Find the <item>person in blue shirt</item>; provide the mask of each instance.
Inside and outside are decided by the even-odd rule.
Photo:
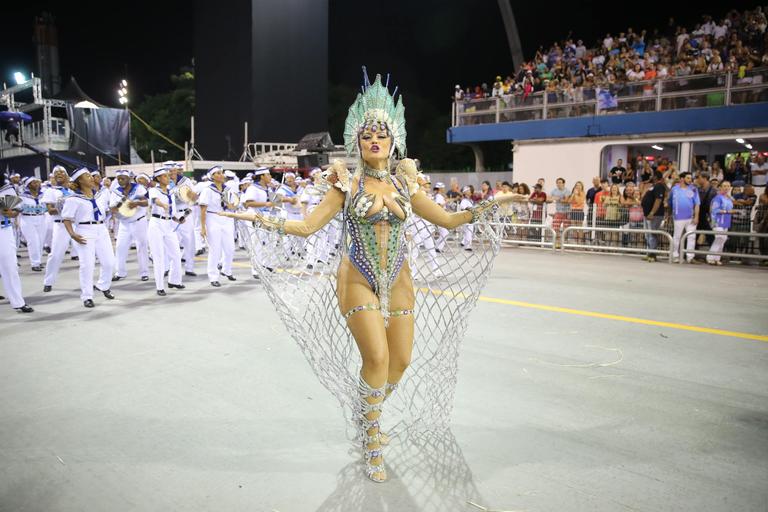
[[[680,182],[671,189],[669,197],[670,209],[674,223],[673,242],[673,257],[675,261],[679,261],[679,247],[683,233],[687,233],[695,230],[698,223],[699,216],[700,200],[698,189],[692,185],[692,178],[691,173],[685,172],[680,175]],[[695,236],[686,236],[686,250],[691,251],[695,249]],[[694,261],[692,253],[686,252],[686,258],[689,263]]]
[[[724,181],[720,184],[718,195],[712,200],[710,208],[711,222],[714,231],[726,233],[731,226],[732,216],[734,212],[734,206],[733,199],[730,197],[731,185],[729,181]],[[710,248],[710,252],[715,253],[721,253],[728,237],[726,234],[717,234]],[[720,254],[711,254],[706,256],[707,262],[711,265],[723,265]]]

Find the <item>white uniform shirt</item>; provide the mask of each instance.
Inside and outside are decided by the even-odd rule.
[[[109,196],[106,194],[101,194],[92,198],[88,198],[83,195],[76,193],[66,198],[61,215],[62,219],[66,220],[70,220],[77,224],[83,223],[102,222],[105,220],[108,209],[108,204]]]
[[[462,211],[470,209],[474,204],[472,200],[467,198],[463,197],[460,202],[459,205],[459,211]]]
[[[259,184],[251,184],[242,195],[242,203],[244,204],[249,201],[262,202],[268,202],[268,191]],[[250,213],[264,213],[268,211],[269,207],[248,207],[247,210]]]
[[[303,190],[300,199],[300,203],[303,203],[307,205],[307,212],[311,212],[323,199],[323,195],[313,184]]]
[[[177,208],[175,200],[175,195],[168,187],[167,192],[163,192],[159,186],[155,186],[149,190],[150,215],[157,215],[164,218],[171,217],[178,217],[180,214]],[[155,204],[155,199],[170,206],[169,211]]]
[[[37,197],[32,196],[30,192],[25,192],[20,195],[22,202],[22,215],[31,215],[35,216],[43,214],[48,211],[42,199],[44,194],[40,193]]]
[[[121,187],[117,187],[111,191],[109,203],[110,208],[114,207],[121,203],[124,200],[136,201],[147,198],[148,194],[146,188],[139,184],[135,183],[131,183],[125,191]],[[131,218],[127,219],[120,218],[120,220],[127,221],[138,219],[146,215],[146,207],[136,207],[136,213]]]
[[[174,189],[182,186],[186,186],[197,192],[194,182],[189,178],[185,176],[180,176],[177,183],[173,188]],[[176,196],[176,203],[178,207],[181,211],[192,208],[193,204],[183,201]]]
[[[59,200],[64,196],[69,196],[73,194],[73,193],[69,188],[60,186],[55,186],[47,189],[44,193],[42,198],[42,202],[46,204],[50,204],[56,207]],[[50,216],[55,220],[61,220],[61,213],[59,210],[59,213],[55,215]]]
[[[220,192],[213,183],[202,189],[198,202],[199,206],[207,206],[207,213],[217,213],[225,210],[225,204],[224,206],[223,196],[226,192],[226,188],[223,188]]]
[[[443,208],[445,208],[446,202],[445,196],[444,195],[440,193],[436,193],[434,197],[434,202]]]
[[[276,194],[281,196],[284,198],[290,198],[297,197],[296,192],[291,189],[287,185],[283,185],[277,189]],[[300,203],[295,205],[290,203],[285,202],[283,206],[285,210],[288,214],[297,215],[301,215],[301,207]]]

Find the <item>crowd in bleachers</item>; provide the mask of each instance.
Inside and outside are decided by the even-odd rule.
[[[580,101],[594,98],[595,89],[636,82],[646,82],[642,87],[645,92],[653,93],[653,85],[649,81],[708,73],[732,72],[737,74],[737,79],[747,80],[748,72],[755,67],[768,66],[767,17],[760,6],[743,12],[732,10],[718,20],[709,15],[702,16],[701,22],[690,28],[678,25],[671,17],[666,27],[649,32],[631,27],[618,34],[611,32],[588,48],[584,41],[570,36],[552,44],[551,48],[539,47],[532,59],[520,65],[518,70],[503,77],[500,73],[493,81],[465,88],[457,83],[454,93],[455,101],[510,96],[521,100],[538,91],[556,92],[565,101]]]

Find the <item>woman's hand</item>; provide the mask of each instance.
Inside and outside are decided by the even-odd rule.
[[[201,233],[201,238],[206,239],[207,237],[207,233],[205,225],[204,224],[201,226],[200,235]]]
[[[234,218],[235,216],[234,212],[220,211],[215,213],[220,216]]]
[[[83,236],[77,233],[72,233],[71,238],[79,244],[82,245],[86,245],[87,241]]]

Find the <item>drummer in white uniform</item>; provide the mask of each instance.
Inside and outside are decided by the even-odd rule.
[[[43,292],[50,292],[56,280],[62,262],[67,250],[71,244],[73,259],[77,258],[75,246],[62,222],[60,209],[63,205],[65,198],[73,194],[69,184],[69,175],[64,167],[57,165],[53,170],[55,185],[49,188],[43,196],[42,200],[45,204],[52,219],[53,225],[51,244],[51,250],[46,261]]]
[[[235,211],[235,206],[229,200],[229,190],[224,186],[225,178],[223,169],[219,166],[214,166],[209,170],[208,175],[212,183],[202,189],[198,202],[200,207],[201,235],[208,243],[207,275],[212,286],[220,288],[219,275],[224,275],[230,281],[237,280],[232,274],[232,264],[234,256],[234,219],[217,215],[220,211]],[[221,270],[217,267],[221,263]]]
[[[148,204],[148,192],[145,187],[133,181],[129,170],[117,170],[116,175],[117,186],[112,190],[109,203],[110,209],[118,220],[118,227],[116,241],[116,271],[112,281],[118,281],[127,277],[126,261],[133,240],[136,245],[139,276],[142,281],[149,281],[148,234],[148,226],[146,220],[146,212]]]
[[[96,193],[96,184],[92,175],[87,168],[80,168],[73,173],[72,181],[75,186],[75,193],[66,198],[61,215],[64,227],[71,238],[76,242],[79,259],[79,274],[82,300],[85,307],[94,308],[93,295],[94,289],[101,291],[107,299],[115,299],[110,290],[111,279],[114,263],[114,254],[110,237],[104,222],[108,211],[109,195],[104,193]],[[100,263],[100,276],[95,288],[93,284],[93,276],[96,257]]]
[[[184,289],[186,287],[182,284],[181,255],[178,240],[174,230],[178,224],[186,222],[186,218],[176,205],[175,197],[169,188],[169,181],[168,168],[160,167],[154,172],[153,176],[158,185],[149,189],[149,205],[151,216],[149,221],[148,236],[149,245],[153,260],[153,267],[156,284],[156,293],[160,296],[166,296],[164,284],[165,262],[169,260],[168,288]]]
[[[242,201],[248,213],[259,213],[263,215],[268,215],[273,204],[269,199],[269,187],[272,179],[269,169],[266,167],[257,168],[253,175],[254,182],[247,188],[242,197]],[[253,250],[255,251],[254,257],[252,261],[252,276],[258,280],[258,275],[253,265],[254,262],[267,268],[271,268],[266,249],[267,237],[263,231],[257,231],[260,240],[254,244]]]
[[[433,198],[434,202],[444,209],[446,208],[447,201],[444,194],[445,188],[445,184],[441,182],[436,182],[434,189],[434,196]],[[435,248],[438,253],[440,253],[444,250],[449,231],[445,228],[441,226],[437,226],[437,239],[435,243]]]
[[[193,210],[198,195],[194,190],[195,183],[183,173],[184,165],[180,163],[173,162],[169,172],[170,178],[175,184],[173,191],[175,195],[176,204],[180,213],[185,214],[186,221],[176,227],[176,233],[182,253],[182,258],[184,265],[185,275],[192,277],[198,276],[194,271],[195,245],[195,226]],[[188,203],[185,198],[189,199]]]
[[[22,294],[21,282],[18,271],[15,236],[13,228],[12,219],[17,217],[21,209],[20,203],[14,210],[6,209],[0,210],[0,279],[3,284],[4,291],[10,302],[11,307],[20,312],[26,313],[33,312],[33,308],[26,304]],[[8,195],[17,196],[15,189],[6,179],[5,175],[0,172],[0,197]]]
[[[47,210],[46,206],[42,201],[42,194],[40,190],[41,182],[39,178],[33,177],[28,177],[23,180],[24,189],[20,196],[22,200],[22,210],[19,218],[21,230],[27,243],[28,252],[32,270],[38,272],[42,271],[42,258],[43,248],[46,232],[45,214]]]

